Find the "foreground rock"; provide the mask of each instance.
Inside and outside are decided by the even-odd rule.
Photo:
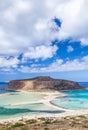
[[[50,77],[44,76],[39,76],[41,77],[31,78],[33,79],[18,80],[14,80],[9,82],[8,89],[17,90],[23,90],[36,91],[40,91],[55,90],[72,90],[79,89],[83,89],[83,87],[79,86],[80,85],[76,82],[65,80],[58,79],[54,79]]]

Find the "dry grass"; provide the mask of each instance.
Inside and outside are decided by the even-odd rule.
[[[78,116],[71,117],[59,118],[55,118],[51,119],[39,118],[35,120],[36,119],[26,120],[27,121],[20,120],[19,122],[15,123],[11,123],[7,122],[3,124],[0,124],[0,130],[88,130],[88,115],[82,115]]]

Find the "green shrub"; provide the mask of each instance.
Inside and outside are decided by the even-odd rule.
[[[22,123],[16,123],[10,127],[14,128],[17,127],[24,126],[24,124]]]
[[[44,130],[49,130],[49,128],[44,128]]]
[[[22,128],[21,130],[28,130],[26,128]]]
[[[32,124],[38,122],[34,119],[30,119],[32,120],[27,120],[26,123]]]
[[[77,117],[82,118],[86,118],[85,115],[80,115]]]
[[[38,118],[39,120],[43,121],[47,120],[43,117]]]
[[[47,120],[47,121],[44,122],[44,124],[50,124],[51,122]]]
[[[83,125],[84,128],[88,128],[88,126],[87,125]]]

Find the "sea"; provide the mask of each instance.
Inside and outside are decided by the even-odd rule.
[[[27,115],[32,115],[46,114],[59,113],[63,113],[63,111],[61,111],[49,106],[48,105],[41,102],[39,101],[44,98],[45,95],[34,93],[33,95],[33,93],[29,95],[29,93],[22,93],[11,90],[13,91],[10,91],[6,90],[8,83],[4,82],[0,83],[0,119],[22,116]],[[58,107],[58,106],[62,108],[77,110],[80,109],[88,109],[88,91],[87,89],[85,90],[75,90],[63,91],[64,94],[65,92],[65,96],[61,97],[57,97],[57,98],[51,101],[52,104]],[[88,88],[88,82],[79,82],[80,85],[84,87]]]
[[[79,82],[80,86],[82,86],[86,88],[86,90],[71,90],[67,91],[69,90],[63,91],[66,95],[67,96],[64,96],[60,98],[61,97],[54,99],[56,100],[51,101],[51,103],[57,106],[64,108],[73,110],[84,109],[88,109],[88,82]]]
[[[6,89],[8,85],[8,83],[4,82],[0,82],[0,94],[3,93],[8,92],[4,89]]]

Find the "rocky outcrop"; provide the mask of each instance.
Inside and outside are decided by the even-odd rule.
[[[9,82],[8,89],[15,90],[21,90],[36,91],[40,91],[55,90],[72,90],[79,89],[83,89],[83,87],[82,87],[76,82],[65,80],[58,79],[54,79],[50,77],[44,76],[39,76],[41,77],[31,78],[33,79],[18,80],[14,80]]]

